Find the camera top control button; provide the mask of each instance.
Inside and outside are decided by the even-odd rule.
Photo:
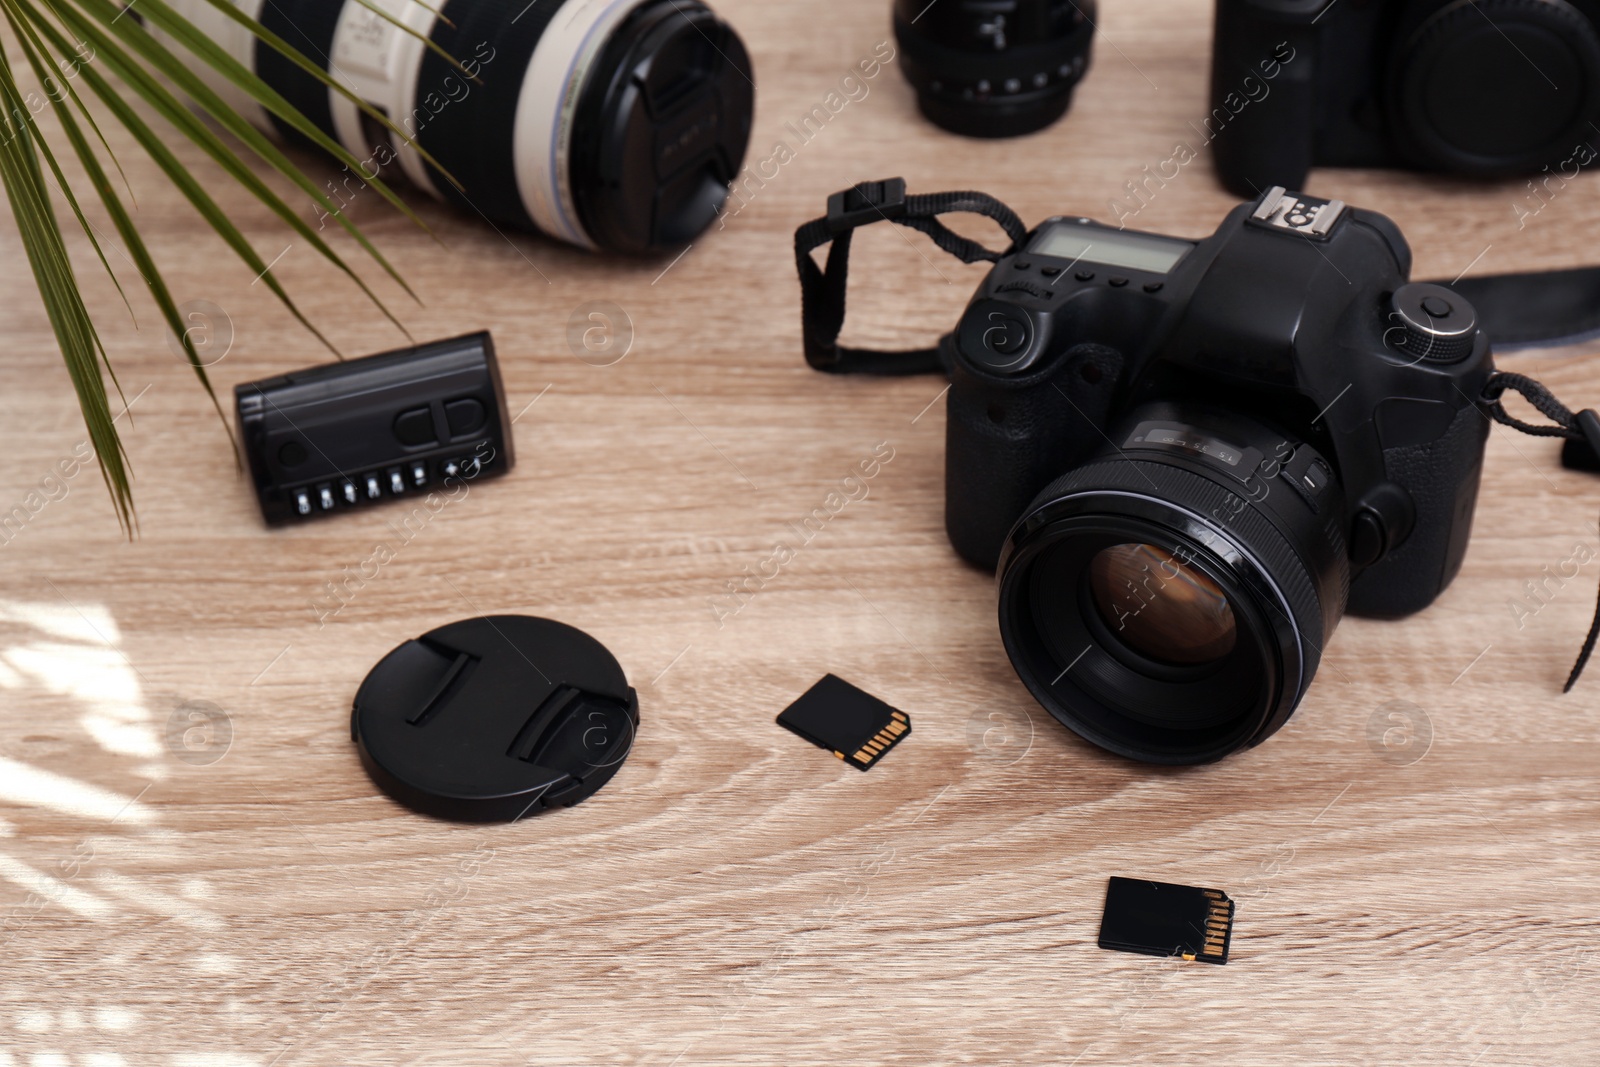
[[[1434,363],[1451,363],[1470,355],[1479,330],[1475,309],[1463,297],[1442,286],[1426,283],[1412,283],[1399,288],[1392,297],[1389,328],[1385,332],[1385,342],[1411,356]]]
[[[393,430],[395,437],[403,446],[421,446],[435,443],[436,439],[431,409],[425,407],[409,409],[399,414],[394,421]]]
[[[1076,280],[1083,282],[1092,281],[1095,276],[1094,272],[1086,270],[1081,270],[1075,273]]]
[[[1115,288],[1126,287],[1129,283],[1129,278],[1119,276],[1115,276],[1108,279],[1108,284]]]
[[[1062,268],[1055,266],[1046,266],[1041,268],[1040,273],[1047,277],[1053,277],[1061,273]]]

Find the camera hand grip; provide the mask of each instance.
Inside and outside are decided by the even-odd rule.
[[[1416,516],[1409,535],[1375,564],[1362,571],[1352,582],[1348,610],[1353,614],[1371,617],[1402,617],[1429,606],[1454,578],[1462,564],[1471,530],[1489,421],[1475,404],[1458,409],[1444,434],[1434,441],[1384,448],[1385,477],[1410,495]]]
[[[1104,427],[1123,362],[1120,352],[1100,345],[1077,345],[1052,362],[1044,376],[1013,385],[973,374],[958,357],[954,362],[947,418],[946,479],[946,529],[953,546],[964,559],[988,570],[994,569],[1008,533],[1037,493],[1104,440]]]

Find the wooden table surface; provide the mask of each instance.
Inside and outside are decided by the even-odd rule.
[[[0,1067],[19,1065],[1078,1063],[1580,1064],[1600,1061],[1600,675],[1559,694],[1594,605],[1600,482],[1558,468],[1554,443],[1493,431],[1471,548],[1460,577],[1431,609],[1405,622],[1345,621],[1295,718],[1264,746],[1201,769],[1156,769],[1110,757],[1059,728],[1015,679],[996,632],[992,578],[958,563],[942,533],[943,382],[824,378],[803,366],[790,234],[851,181],[902,173],[917,191],[980,187],[1034,220],[1061,211],[1110,218],[1126,184],[1188,144],[1205,113],[1210,6],[1193,0],[1106,3],[1091,75],[1066,119],[1037,137],[983,145],[927,126],[893,62],[804,144],[789,130],[888,36],[888,3],[717,1],[748,41],[761,87],[751,163],[785,155],[743,205],[677,259],[625,263],[485,226],[415,198],[443,248],[364,195],[351,207],[422,295],[421,308],[380,284],[417,339],[493,329],[515,424],[517,467],[405,535],[397,508],[269,532],[214,413],[140,297],[136,330],[79,238],[80,272],[133,412],[120,421],[134,466],[141,536],[124,541],[93,466],[51,476],[83,448],[79,414],[8,218],[0,306],[0,510],[46,498],[0,551]],[[447,621],[487,613],[550,615],[587,630],[613,649],[639,691],[643,722],[633,754],[606,789],[581,806],[504,826],[455,826],[409,813],[376,791],[349,741],[348,708],[367,669],[394,645]],[[1413,242],[1418,277],[1575,265],[1592,255],[1600,227],[1595,178],[1586,174],[1519,223],[1524,184],[1473,185],[1391,173],[1318,171],[1307,191],[1390,213]],[[180,300],[213,303],[218,390],[327,358],[126,141],[113,136],[139,199],[139,217]],[[861,235],[849,333],[864,344],[922,344],[950,325],[981,273],[939,254],[922,236],[886,228]],[[1102,951],[1095,942],[1108,875],[1222,887],[1239,902],[1231,963],[1216,967]],[[773,715],[829,670],[910,712],[916,732],[874,771],[861,775],[774,725]],[[404,340],[327,267],[220,177],[212,185],[313,318],[350,355]],[[1137,213],[1137,228],[1200,237],[1230,207],[1203,151]],[[874,449],[893,458],[751,597],[727,597]],[[1600,358],[1579,350],[1503,358],[1581,405],[1600,403]],[[596,300],[624,310],[633,340],[620,362],[575,356],[568,321]],[[1525,583],[1578,570],[1532,602]]]

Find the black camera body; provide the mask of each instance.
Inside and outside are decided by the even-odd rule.
[[[1236,194],[1253,197],[1271,184],[1300,188],[1310,166],[1395,167],[1493,177],[1592,162],[1600,135],[1592,124],[1600,113],[1600,0],[1218,0],[1212,72],[1212,113],[1207,122],[1221,179]],[[1266,95],[1251,92],[1262,62],[1280,60],[1292,54]]]
[[[1110,432],[1128,412],[1152,401],[1216,407],[1258,419],[1325,456],[1343,488],[1347,514],[1336,516],[1354,568],[1349,611],[1393,618],[1426,608],[1454,577],[1464,556],[1489,424],[1476,399],[1493,366],[1490,345],[1464,300],[1438,286],[1408,283],[1411,255],[1403,235],[1387,216],[1273,189],[1260,201],[1235,208],[1212,236],[1197,242],[1114,229],[1083,218],[1052,218],[1033,230],[1024,249],[1001,259],[979,289],[957,327],[947,430],[946,524],[952,545],[969,561],[992,570],[1026,506],[1047,484],[1109,442],[1125,451],[1133,447]],[[1125,242],[1146,260],[1141,266],[1103,262]],[[1422,304],[1452,304],[1451,314],[1431,321]],[[1447,318],[1459,318],[1455,337],[1438,336]],[[1168,270],[1152,269],[1168,254],[1175,257]],[[1066,255],[1044,252],[1056,240]]]
[[[1403,617],[1432,603],[1458,572],[1468,540],[1489,424],[1478,398],[1493,367],[1490,345],[1470,304],[1448,288],[1407,281],[1412,257],[1402,234],[1388,217],[1276,189],[1233,211],[1213,235],[1198,242],[1117,229],[1082,218],[1050,218],[997,261],[945,343],[951,374],[947,421],[946,528],[953,545],[969,562],[999,571],[1001,632],[1019,674],[1043,705],[1076,732],[1113,751],[1155,762],[1200,763],[1259,742],[1282,725],[1305,692],[1328,637],[1343,613]]]

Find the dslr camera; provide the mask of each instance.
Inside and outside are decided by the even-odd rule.
[[[1398,167],[1492,178],[1559,167],[1567,178],[1595,158],[1596,120],[1600,118],[1600,0],[1219,0],[1216,9],[1211,115],[1207,121],[1221,179],[1236,194],[1253,197],[1269,185],[1302,186],[1310,166]],[[1240,107],[1242,85],[1260,64],[1286,45],[1294,55],[1268,97]]]
[[[1327,641],[1344,612],[1398,618],[1428,607],[1457,574],[1468,541],[1489,424],[1478,398],[1493,368],[1490,343],[1471,304],[1444,286],[1408,282],[1412,256],[1400,230],[1383,215],[1275,188],[1231,213],[1211,237],[1197,241],[1116,229],[1084,218],[1050,218],[998,259],[945,344],[952,379],[947,420],[946,527],[953,546],[970,562],[998,571],[1000,627],[1009,656],[1031,693],[1062,723],[1108,751],[1159,764],[1202,763],[1258,743],[1280,729],[1305,694]]]

